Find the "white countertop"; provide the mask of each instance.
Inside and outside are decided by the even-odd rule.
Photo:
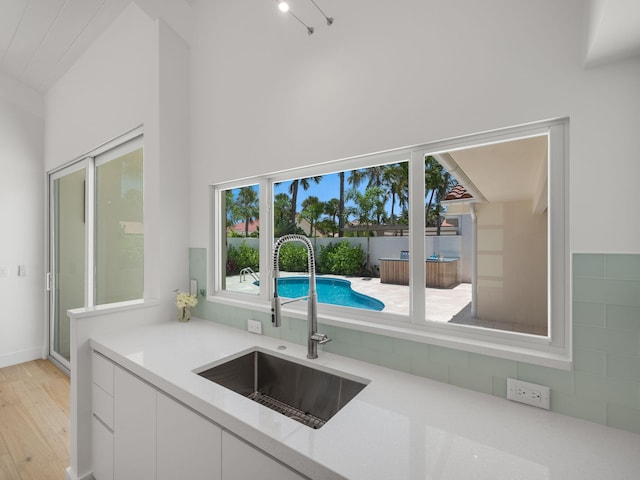
[[[199,319],[192,319],[189,323],[169,322],[96,337],[91,340],[92,347],[212,420],[313,479],[404,480],[416,479],[559,480],[637,480],[640,476],[640,435],[577,419],[321,351],[317,360],[306,360],[306,347],[281,340],[242,331]],[[255,346],[296,358],[300,362],[341,371],[371,380],[370,384],[319,430],[313,430],[193,373],[198,368]],[[275,349],[279,344],[288,347],[283,352]]]

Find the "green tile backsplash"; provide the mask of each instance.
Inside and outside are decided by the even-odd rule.
[[[334,340],[323,347],[326,351],[501,397],[506,397],[506,378],[510,377],[547,385],[552,389],[551,410],[560,413],[634,432],[640,433],[640,255],[622,254],[573,254],[573,328],[574,370],[570,372],[513,361],[332,326],[323,326],[322,330]],[[268,314],[230,306],[203,301],[195,308],[194,315],[244,330],[248,318],[262,321],[264,334],[302,344],[306,343],[306,322],[284,317],[282,328],[272,328]],[[190,276],[198,280],[199,289],[206,289],[206,249],[192,248],[190,252]]]

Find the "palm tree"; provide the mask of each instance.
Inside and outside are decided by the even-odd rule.
[[[277,238],[288,233],[293,233],[291,230],[291,223],[289,220],[289,216],[291,201],[289,196],[285,193],[277,193],[274,198],[273,212],[274,232],[274,237]]]
[[[456,179],[440,165],[435,158],[428,155],[425,159],[425,191],[428,192],[429,199],[425,211],[426,218],[425,219],[426,225],[433,223],[437,228],[437,234],[440,235],[440,214],[442,210],[441,203],[448,191],[457,184]]]
[[[344,211],[344,198],[341,206],[340,200],[336,198],[333,198],[324,203],[324,213],[332,219],[328,220],[333,223],[333,227],[331,229],[332,233],[336,231],[336,226],[338,230],[340,229],[339,220],[341,213],[341,207]]]
[[[315,236],[314,231],[317,223],[325,208],[324,203],[320,201],[318,197],[314,196],[310,196],[302,202],[302,208],[301,216],[307,220],[310,224],[310,229],[309,236]]]
[[[248,237],[248,231],[250,222],[257,218],[259,214],[259,205],[258,192],[249,186],[247,187],[242,187],[239,191],[235,206],[238,217],[242,219],[245,223],[245,237]]]
[[[345,212],[345,172],[341,171],[339,174],[339,197],[338,220],[338,236],[343,238],[344,234]]]
[[[289,192],[291,195],[291,202],[290,219],[294,224],[296,220],[297,198],[300,184],[305,192],[310,186],[310,180],[314,182],[315,184],[319,184],[323,176],[315,176],[306,178],[292,180],[291,184],[289,188]]]
[[[236,216],[236,212],[234,196],[232,190],[225,190],[225,200],[226,222],[226,227],[231,227],[238,219]]]
[[[396,219],[395,210],[396,198],[402,210],[405,208],[408,201],[408,162],[402,162],[400,163],[387,165],[384,170],[382,178],[383,184],[388,190],[391,195],[391,200],[390,223],[397,223]]]

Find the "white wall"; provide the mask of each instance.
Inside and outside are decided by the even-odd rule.
[[[195,2],[196,26],[192,46],[192,100],[191,247],[206,247],[208,234],[208,184],[263,173],[535,121],[570,116],[571,246],[572,251],[640,252],[640,217],[621,206],[635,204],[640,162],[635,161],[640,150],[640,61],[636,60],[584,71],[585,2],[581,0],[521,2],[502,0],[475,1],[399,0],[391,5],[384,2],[323,0],[322,8],[336,19],[331,28],[324,25],[318,12],[308,20],[317,28],[311,37],[291,17],[281,16],[271,1],[249,0],[242,2]],[[605,225],[615,225],[617,235],[611,235]],[[605,183],[603,173],[615,176]]]
[[[31,112],[37,112],[42,100],[36,92],[28,92],[26,87],[19,87],[18,97],[11,83],[0,83],[0,267],[6,270],[7,276],[0,276],[0,367],[19,363],[41,357],[43,353],[44,250],[41,243],[44,236],[43,149],[43,135],[44,123],[42,117]],[[18,276],[18,265],[26,266],[26,276]],[[26,98],[25,108],[17,105],[22,101],[14,102]],[[13,101],[4,100],[13,96]]]
[[[189,155],[188,90],[188,46],[162,20],[151,18],[133,2],[96,41],[74,65],[46,94],[45,164],[47,171],[69,162],[104,143],[138,126],[143,125],[144,149],[145,298],[158,298],[168,319],[173,315],[173,288],[188,289],[188,214],[188,174],[183,171]]]

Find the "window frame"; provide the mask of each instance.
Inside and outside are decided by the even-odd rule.
[[[208,268],[208,301],[224,303],[264,312],[270,311],[271,281],[261,282],[258,296],[218,289],[221,271],[221,248],[224,222],[224,212],[219,211],[221,191],[258,184],[260,191],[260,264],[261,278],[272,278],[271,260],[273,243],[273,185],[279,182],[409,160],[409,219],[410,224],[409,249],[413,260],[410,264],[410,308],[406,315],[400,315],[321,304],[318,313],[318,322],[326,324],[503,358],[568,370],[572,369],[569,232],[569,118],[561,118],[448,139],[409,147],[353,157],[280,172],[211,185],[211,207],[213,221],[209,246],[212,253]],[[544,336],[471,326],[431,322],[425,316],[424,221],[424,158],[428,155],[540,135],[548,135],[548,155],[547,170],[548,226],[547,247],[548,335]],[[283,306],[283,315],[294,318],[306,319],[306,309],[301,301]]]

